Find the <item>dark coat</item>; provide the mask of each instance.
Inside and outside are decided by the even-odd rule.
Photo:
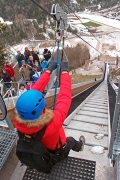
[[[8,74],[4,73],[2,73],[2,78],[4,82],[8,82],[12,81],[12,80]]]
[[[33,60],[34,64],[36,59],[37,60],[40,66],[40,63],[38,55],[34,53],[33,56]]]
[[[6,81],[5,86],[8,88],[12,87],[11,86],[10,80],[11,82],[12,80],[8,74],[4,73],[2,73],[2,78],[5,83]]]
[[[25,60],[25,58],[23,54],[19,54],[21,55],[17,55],[16,58],[17,59],[19,68],[22,66],[22,60]]]
[[[30,51],[29,50],[25,50],[24,54],[26,62],[28,60],[30,55],[32,55]]]

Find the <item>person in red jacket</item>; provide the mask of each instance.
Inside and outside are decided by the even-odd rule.
[[[15,72],[12,66],[8,60],[4,66],[4,68],[6,72],[10,77],[10,78],[14,78],[13,77],[15,73]]]
[[[17,101],[16,106],[16,111],[17,109],[16,115],[14,119],[14,124],[18,131],[22,132],[24,134],[30,134],[28,135],[35,133],[39,131],[46,125],[46,129],[44,134],[41,140],[41,142],[50,152],[55,153],[56,147],[58,144],[58,148],[57,155],[59,151],[63,150],[64,158],[68,156],[70,150],[76,151],[78,152],[83,150],[85,142],[85,140],[84,136],[80,136],[79,141],[77,141],[72,137],[66,137],[64,130],[62,126],[66,117],[71,104],[71,79],[69,74],[68,73],[68,62],[61,62],[60,67],[61,67],[60,88],[56,103],[56,106],[54,110],[46,109],[46,101],[42,93],[44,90],[50,79],[50,75],[53,70],[56,69],[56,62],[50,62],[47,71],[42,74],[41,76],[34,85],[33,84],[32,90],[27,91],[20,96]],[[61,143],[62,145],[64,147],[61,147]]]

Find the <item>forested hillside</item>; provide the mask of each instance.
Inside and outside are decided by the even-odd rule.
[[[40,23],[45,20],[46,16],[46,14],[44,13],[35,5],[29,0],[0,0],[0,17],[1,17],[6,20],[12,20],[10,21],[18,20],[26,18],[33,19],[37,19],[38,21],[38,23]],[[84,10],[86,6],[87,7],[99,5],[100,3],[102,8],[106,8],[111,7],[118,3],[118,0],[111,0],[107,1],[103,0],[75,0],[79,3],[77,4],[75,4],[77,10],[78,4],[80,4],[79,9],[80,10]],[[36,2],[37,2],[41,5],[47,10],[50,12],[51,10],[52,4],[55,3],[55,4],[58,3],[63,6],[64,6],[64,2],[69,5],[72,4],[73,0],[62,0],[64,1],[58,0],[36,0]]]
[[[7,27],[5,32],[0,34],[0,45],[5,46],[12,45],[16,43],[18,43],[22,41],[22,39],[29,39],[33,37],[33,36],[37,39],[44,39],[42,32],[46,32],[47,27],[48,28],[53,28],[54,30],[54,25],[55,25],[49,18],[50,24],[46,24],[46,20],[47,16],[45,12],[44,12],[39,8],[30,0],[0,0],[0,17],[2,17],[5,21],[9,21],[8,20],[13,22],[13,25],[11,25]],[[97,11],[98,10],[98,6],[96,5],[100,4],[102,9],[103,8],[107,8],[117,4],[118,0],[111,0],[107,1],[101,0],[76,0],[78,3],[75,3],[75,0],[63,0],[65,1],[59,0],[36,0],[37,4],[38,3],[43,7],[50,13],[51,11],[52,4],[54,4],[59,3],[62,8],[68,13],[70,13],[70,10],[65,6],[64,2],[74,11],[84,11],[86,7],[93,10],[93,11]],[[25,21],[25,19],[36,19],[37,21],[38,22],[34,21],[30,22],[31,21]],[[43,28],[39,28],[41,24],[43,24]],[[52,37],[52,34],[49,35]]]
[[[0,17],[1,17],[6,20],[14,21],[21,20],[25,18],[30,19],[37,19],[39,24],[44,21],[45,21],[46,17],[46,14],[40,9],[29,0],[0,0]],[[40,4],[42,6],[47,10],[50,12],[53,2],[54,1],[48,0],[36,0],[36,2]],[[54,3],[60,3],[60,0],[55,0]]]

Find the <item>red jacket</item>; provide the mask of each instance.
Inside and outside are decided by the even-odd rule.
[[[4,68],[7,74],[12,78],[14,76],[15,72],[11,64],[10,66],[5,65]]]
[[[71,80],[69,74],[66,73],[61,75],[60,84],[60,89],[58,97],[56,103],[56,107],[53,112],[54,112],[53,118],[51,122],[48,124],[44,135],[41,140],[42,144],[44,144],[45,147],[52,150],[55,150],[59,137],[60,136],[63,146],[64,145],[66,141],[66,136],[63,128],[62,125],[67,115],[68,111],[70,107],[71,101]],[[43,73],[39,80],[36,82],[32,88],[41,92],[43,92],[43,91],[47,84],[50,79],[50,74],[46,72],[44,73]],[[19,124],[17,120],[15,118],[14,123],[16,128],[23,133],[30,134],[34,133],[38,131],[42,128],[42,126],[38,127],[30,127],[29,130],[27,126],[27,129],[24,124]],[[58,147],[60,147],[60,144],[58,144]]]

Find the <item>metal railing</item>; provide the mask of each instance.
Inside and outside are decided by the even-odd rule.
[[[114,176],[113,180],[120,180],[120,154],[116,156],[116,159],[114,169],[114,175],[113,178]]]
[[[116,104],[114,114],[112,127],[112,131],[110,143],[109,153],[108,157],[109,155],[109,158],[111,158],[113,162],[116,160],[116,155],[117,157],[120,153],[120,78],[119,80],[119,85],[118,92],[116,100]]]

